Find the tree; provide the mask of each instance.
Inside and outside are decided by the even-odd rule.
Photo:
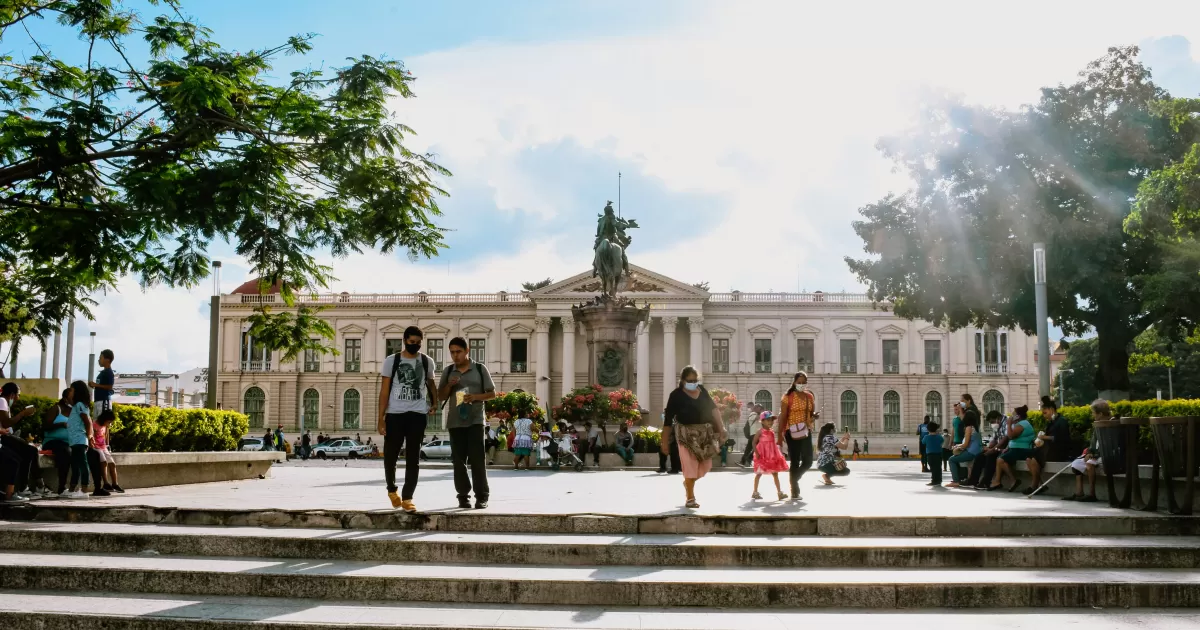
[[[1096,336],[1071,342],[1064,360],[1052,385],[1056,396],[1061,384],[1064,393],[1062,404],[1067,405],[1088,405],[1098,397],[1098,391],[1092,378],[1098,367],[1098,345]]]
[[[879,147],[915,180],[915,188],[902,195],[892,195],[859,209],[865,219],[853,224],[871,258],[846,260],[875,300],[892,302],[898,316],[926,319],[956,328],[971,325],[1036,329],[1031,245],[1039,241],[1047,243],[1048,302],[1050,317],[1070,336],[1096,331],[1098,361],[1093,382],[1102,395],[1119,399],[1130,390],[1128,363],[1130,346],[1137,334],[1156,323],[1177,323],[1182,315],[1176,305],[1200,303],[1200,277],[1180,273],[1189,258],[1166,248],[1161,240],[1129,233],[1122,227],[1142,179],[1181,156],[1187,146],[1164,117],[1154,115],[1149,104],[1166,98],[1166,93],[1151,82],[1149,71],[1136,60],[1137,48],[1111,48],[1106,56],[1088,65],[1076,83],[1043,89],[1040,101],[1017,112],[998,111],[951,103],[926,110],[922,123],[905,136],[882,140]]]
[[[1126,228],[1132,233],[1142,235],[1155,235],[1174,240],[1193,240],[1200,237],[1200,98],[1177,98],[1158,101],[1151,104],[1152,111],[1168,120],[1172,130],[1190,147],[1182,157],[1149,174],[1140,185],[1133,211],[1126,219]]]
[[[263,288],[279,285],[287,310],[275,314],[264,308],[253,315],[251,334],[291,359],[306,348],[326,349],[313,335],[332,338],[334,331],[309,308],[295,308],[297,295],[329,287],[331,274],[312,254],[319,248],[339,257],[366,249],[406,250],[410,257],[432,256],[445,246],[436,197],[444,194],[433,178],[449,174],[426,155],[412,153],[402,143],[411,130],[394,120],[387,106],[396,98],[411,98],[413,77],[399,61],[362,56],[335,70],[301,69],[277,85],[266,77],[277,57],[310,52],[313,35],[298,35],[277,46],[239,52],[222,48],[207,29],[183,17],[178,0],[149,0],[164,13],[146,21],[114,0],[9,0],[0,7],[0,39],[8,50],[28,45],[29,56],[0,55],[0,155],[0,273],[6,293],[0,296],[0,340],[29,332],[44,340],[72,311],[90,317],[88,294],[114,286],[120,277],[134,274],[144,286],[193,286],[209,274],[208,243],[217,237],[231,242],[262,278]],[[59,57],[34,36],[26,23],[47,18],[77,33],[82,44],[76,57]],[[139,59],[135,51],[144,46],[149,57]]]
[[[554,282],[550,277],[543,280],[534,282],[528,282],[522,283],[523,290],[529,292],[535,291],[548,286]]]
[[[710,290],[710,284],[706,281],[694,283],[691,286],[698,288],[706,292]]]
[[[1183,338],[1176,332],[1159,331],[1158,327],[1152,327],[1138,335],[1132,345],[1129,365],[1131,386],[1129,400],[1154,400],[1160,389],[1164,398],[1168,397],[1173,387],[1174,398],[1200,398],[1200,338]],[[1098,365],[1098,346],[1096,337],[1072,342],[1054,384],[1056,392],[1061,378],[1065,389],[1064,403],[1070,405],[1089,405],[1097,396],[1098,392],[1088,375],[1093,373]],[[1073,370],[1065,375],[1062,370]],[[1168,380],[1168,368],[1172,374]]]

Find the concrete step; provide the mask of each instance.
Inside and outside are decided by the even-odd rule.
[[[77,595],[54,592],[7,590],[0,592],[0,622],[7,630],[82,630],[90,628],[113,630],[244,630],[248,627],[301,628],[309,630],[342,629],[348,626],[443,630],[463,629],[524,630],[588,628],[594,630],[654,629],[661,630],[745,630],[810,630],[823,627],[852,628],[876,627],[891,630],[927,630],[931,627],[966,628],[973,630],[1096,630],[1192,630],[1200,610],[1175,609],[1099,610],[1090,607],[1083,609],[1018,610],[996,609],[930,612],[864,612],[844,609],[804,610],[778,609],[648,608],[446,604],[428,604],[408,602],[363,602],[282,598],[187,596],[113,593]]]
[[[1043,537],[776,537],[713,535],[506,534],[459,532],[401,532],[304,528],[203,527],[98,523],[52,523],[0,522],[0,550],[31,552],[133,554],[150,552],[167,555],[480,564],[688,567],[1054,568],[1200,568],[1200,537],[1142,536]]]
[[[0,519],[11,521],[133,523],[219,526],[484,532],[610,534],[719,534],[773,536],[1061,536],[1078,535],[1113,536],[1200,535],[1200,516],[1179,516],[1114,510],[1107,515],[1053,516],[974,516],[954,517],[893,516],[887,517],[746,515],[742,516],[697,515],[509,514],[491,511],[451,510],[410,515],[396,510],[370,510],[201,509],[71,503],[66,501],[41,501],[23,505],[0,506]]]
[[[1200,607],[1200,572],[1188,569],[973,569],[685,568],[506,565],[472,565],[254,558],[200,558],[177,556],[104,554],[0,553],[0,589],[25,589],[83,593],[100,587],[112,592],[190,595],[292,597],[319,600],[457,602],[480,604],[753,608],[840,607],[844,608],[1033,607]]]

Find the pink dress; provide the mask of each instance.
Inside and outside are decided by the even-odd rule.
[[[771,429],[762,429],[759,434],[754,457],[754,470],[756,474],[770,474],[787,471],[789,466],[775,440],[775,435]]]

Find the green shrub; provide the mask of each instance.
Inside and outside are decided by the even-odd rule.
[[[205,409],[184,409],[114,405],[115,419],[110,428],[109,442],[111,450],[119,452],[212,451],[228,451],[237,449],[238,442],[250,429],[247,415],[232,411],[217,411]],[[22,396],[12,411],[19,412],[31,404],[38,410],[36,414],[21,421],[16,427],[25,435],[32,435],[39,443],[43,437],[42,414],[56,404],[56,400],[35,396]]]
[[[44,432],[42,425],[42,417],[45,412],[56,404],[57,400],[40,396],[26,395],[21,395],[20,399],[13,405],[12,413],[18,413],[30,405],[34,406],[37,411],[34,415],[22,420],[12,428],[17,431],[24,437],[32,435],[39,443]]]
[[[1115,417],[1139,418],[1186,416],[1200,416],[1200,399],[1177,399],[1168,401],[1151,400],[1123,401],[1109,403]],[[1085,444],[1091,440],[1093,421],[1090,406],[1062,407],[1059,411],[1069,422],[1073,440],[1080,444]],[[1155,448],[1150,427],[1143,427],[1140,434],[1139,444],[1144,448]]]

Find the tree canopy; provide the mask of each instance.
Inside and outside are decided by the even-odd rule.
[[[1169,98],[1137,60],[1137,48],[1111,48],[1106,56],[1089,64],[1075,83],[1042,89],[1040,101],[1013,113],[947,102],[925,110],[919,124],[902,136],[882,140],[879,148],[916,182],[909,192],[891,195],[859,209],[864,219],[853,224],[871,257],[846,261],[876,300],[893,302],[897,315],[922,318],[956,328],[967,326],[1018,327],[1031,333],[1036,329],[1032,256],[1033,242],[1047,243],[1049,315],[1069,336],[1095,330],[1098,362],[1093,376],[1096,389],[1117,397],[1129,391],[1128,358],[1135,336],[1155,323],[1170,331],[1195,321],[1200,303],[1200,279],[1195,272],[1200,252],[1191,244],[1124,230],[1134,199],[1146,176],[1178,161],[1189,148],[1186,130],[1151,105]]]
[[[245,51],[227,50],[214,41],[209,30],[185,17],[177,0],[147,0],[163,14],[146,19],[114,0],[10,0],[0,5],[0,39],[6,51],[27,49],[28,54],[8,53],[0,57],[0,306],[0,341],[31,333],[44,341],[73,311],[91,317],[89,294],[114,286],[122,276],[135,275],[143,286],[193,286],[210,273],[209,243],[218,238],[230,242],[262,278],[264,288],[279,284],[286,304],[294,307],[296,296],[330,286],[330,269],[313,258],[318,249],[338,257],[365,250],[404,251],[411,257],[432,256],[445,246],[436,197],[445,194],[434,180],[449,174],[428,155],[409,151],[402,142],[414,131],[396,121],[389,107],[411,96],[414,78],[401,62],[364,55],[349,59],[343,68],[297,70],[279,82],[267,76],[281,55],[302,55],[311,51],[312,34],[294,36],[276,45]],[[306,307],[273,313],[264,309],[252,316],[252,334],[290,358],[305,348],[325,348],[314,336],[332,337],[333,331]],[[29,28],[38,19],[76,33],[81,45],[60,56]]]
[[[1134,342],[1129,366],[1130,374],[1130,400],[1154,399],[1160,389],[1165,399],[1173,392],[1175,398],[1186,399],[1200,398],[1200,337],[1187,337],[1174,330],[1166,334],[1153,327],[1138,335]],[[1060,378],[1064,387],[1064,402],[1073,406],[1088,404],[1097,398],[1098,391],[1091,377],[1098,365],[1098,341],[1094,337],[1072,342],[1067,351],[1067,356],[1061,367],[1073,371],[1066,374],[1060,373],[1054,384],[1056,393]]]

